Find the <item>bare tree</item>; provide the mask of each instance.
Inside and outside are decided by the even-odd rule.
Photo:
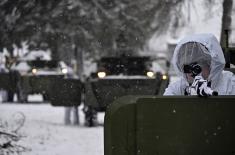
[[[29,149],[21,145],[17,144],[17,143],[22,137],[19,133],[19,131],[23,126],[25,122],[25,116],[23,113],[19,112],[12,115],[12,117],[11,122],[7,121],[2,121],[4,120],[0,119],[0,153],[1,155],[14,154],[21,154],[21,153],[29,150]],[[8,124],[13,123],[11,126]]]

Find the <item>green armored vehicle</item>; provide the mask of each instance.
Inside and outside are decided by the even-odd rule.
[[[169,82],[169,78],[167,74],[162,70],[161,66],[156,63],[151,57],[147,56],[125,56],[123,57],[102,57],[97,63],[97,72],[92,73],[90,77],[85,84],[85,93],[84,110],[85,114],[86,122],[88,126],[93,126],[96,118],[96,112],[101,111],[105,111],[106,107],[111,103],[118,98],[122,96],[129,95],[155,95],[162,94],[165,88]]]
[[[19,101],[22,102],[27,102],[27,96],[30,94],[37,94],[39,93],[43,95],[44,100],[48,100],[49,98],[49,93],[51,85],[50,85],[52,81],[63,78],[65,75],[66,71],[64,67],[63,69],[58,61],[50,60],[51,61],[40,60],[31,60],[33,61],[22,62],[18,62],[20,63],[16,65],[25,64],[29,65],[29,70],[26,72],[20,72],[20,75],[18,83],[19,95]]]
[[[27,96],[30,94],[42,94],[44,100],[49,100],[49,96],[52,86],[53,82],[63,78],[67,75],[68,71],[67,65],[64,62],[60,61],[52,60],[41,53],[42,54],[38,53],[37,54],[36,56],[28,56],[29,58],[26,56],[22,59],[18,61],[12,66],[12,70],[19,73],[17,79],[17,93],[18,101],[21,102],[27,102]]]

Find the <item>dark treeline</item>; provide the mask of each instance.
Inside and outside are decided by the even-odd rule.
[[[28,41],[30,48],[51,48],[54,58],[58,58],[61,52],[65,52],[74,55],[80,51],[84,51],[93,55],[108,54],[106,53],[116,54],[120,51],[126,51],[130,49],[134,52],[143,46],[148,38],[156,31],[163,31],[169,22],[171,17],[177,9],[173,9],[178,5],[182,4],[183,0],[178,0],[170,1],[162,0],[158,1],[154,0],[137,0],[135,1],[125,0],[57,0],[2,0],[0,3],[0,36],[0,48],[6,47],[11,53],[12,49],[12,43],[20,47],[22,41]]]
[[[116,55],[128,51],[135,52],[142,48],[154,33],[164,33],[172,22],[174,27],[183,26],[178,23],[183,17],[181,8],[190,2],[183,0],[136,0],[134,1],[128,0],[46,0],[1,0],[0,5],[0,52],[5,46],[11,54],[13,50],[13,44],[20,47],[22,41],[27,41],[31,49],[36,48],[43,49],[47,48],[51,49],[54,59],[73,58],[77,59],[83,53],[98,57],[104,55]],[[224,7],[231,6],[233,0],[225,0]],[[204,2],[209,6],[215,2],[208,0]],[[227,14],[231,16],[231,12],[228,8]],[[230,18],[223,18],[224,20]]]

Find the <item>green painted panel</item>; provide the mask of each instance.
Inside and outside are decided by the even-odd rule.
[[[10,75],[9,73],[0,73],[0,89],[3,89],[8,90],[11,84]]]
[[[136,146],[136,142],[135,137],[136,139],[135,118],[135,110],[134,106],[133,106],[137,99],[138,98],[136,98],[132,96],[125,96],[118,99],[108,106],[105,114],[104,133],[104,149],[105,155],[135,155]]]
[[[147,98],[138,100],[137,105],[137,110],[136,114],[137,118],[137,149],[140,155],[153,154],[175,155],[204,154],[231,154],[235,152],[235,112],[234,114],[235,105],[234,101],[235,97],[226,97],[204,98],[196,98],[194,97],[190,98],[180,97],[174,98],[159,97],[152,99]]]
[[[130,95],[154,95],[158,93],[161,82],[161,80],[155,79],[99,79],[99,80],[91,82],[92,89],[95,96],[100,107],[105,107],[111,103],[118,98],[123,96]]]
[[[131,97],[115,101],[116,104],[111,104],[108,109],[105,120],[104,138],[105,142],[105,155],[122,154],[121,149],[117,148],[124,148],[128,153],[125,154],[151,155],[208,155],[235,154],[235,116],[234,112],[235,106],[235,96],[222,96],[205,98],[178,96],[150,96],[146,97],[142,96],[129,96]],[[130,142],[134,145],[131,150],[126,142]],[[122,143],[120,140],[118,137],[122,137]],[[129,134],[136,134],[130,137]],[[135,132],[130,132],[130,128]]]
[[[5,73],[0,73],[0,89],[9,90],[14,92],[16,91],[16,87],[18,79],[18,74],[15,72],[9,72]]]
[[[80,80],[76,79],[58,79],[52,83],[50,92],[49,93],[51,104],[54,106],[77,106],[81,104],[81,100],[82,84]]]
[[[42,76],[21,76],[20,81],[20,85],[23,90],[26,94],[43,93],[43,94],[46,93],[48,94],[51,90],[52,83],[54,83],[58,80],[62,79],[63,78],[63,74],[62,76],[56,75],[44,75]]]

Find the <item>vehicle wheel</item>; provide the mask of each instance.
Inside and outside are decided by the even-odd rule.
[[[84,106],[83,110],[85,117],[85,126],[92,127],[97,125],[97,113],[95,109],[90,106]]]
[[[14,92],[10,91],[8,91],[7,94],[7,101],[9,102],[13,102],[14,98]]]

